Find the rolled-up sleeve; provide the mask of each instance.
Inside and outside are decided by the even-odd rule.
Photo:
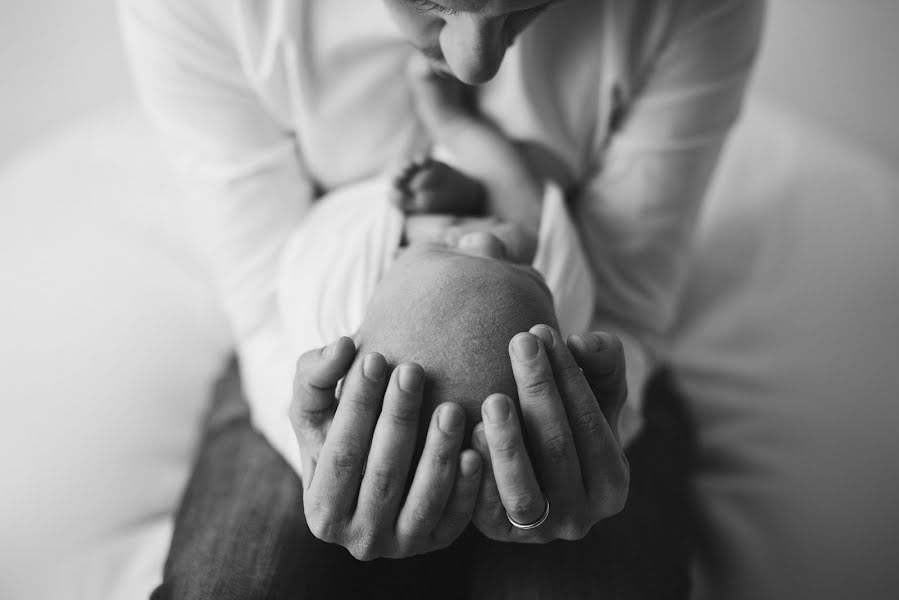
[[[654,42],[636,59],[634,38],[627,40],[631,60],[628,73],[620,72],[621,85],[613,88],[619,102],[608,137],[597,147],[594,177],[575,201],[574,208],[591,261],[597,286],[597,325],[623,336],[628,354],[631,401],[639,399],[648,372],[663,351],[663,339],[672,324],[686,271],[694,224],[726,137],[738,117],[760,43],[765,11],[765,0],[688,0],[669,11],[667,26],[638,22],[633,26],[653,30],[645,38]]]
[[[234,42],[233,2],[204,0],[118,0],[124,40],[141,100],[163,138],[164,144],[185,186],[184,215],[205,259],[210,265],[240,353],[245,387],[252,406],[254,422],[282,452],[295,452],[285,435],[294,357],[290,353],[276,305],[277,274],[286,241],[309,207],[313,192],[298,157],[294,134],[267,111],[252,88]]]

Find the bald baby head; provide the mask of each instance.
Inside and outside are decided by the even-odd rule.
[[[469,252],[437,246],[424,245],[408,249],[401,255],[378,285],[368,306],[364,321],[357,333],[358,361],[369,352],[379,352],[394,366],[402,362],[418,362],[427,374],[421,418],[427,419],[439,403],[451,401],[461,404],[466,410],[469,427],[480,420],[480,404],[492,393],[500,392],[516,398],[515,385],[508,353],[508,344],[516,334],[542,323],[557,327],[551,294],[534,270],[493,257],[491,252]]]

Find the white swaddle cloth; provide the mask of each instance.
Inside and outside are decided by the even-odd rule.
[[[292,344],[297,355],[309,349],[322,346],[343,335],[352,335],[362,323],[369,300],[377,284],[392,263],[399,247],[403,229],[404,214],[389,202],[389,180],[377,179],[345,188],[328,196],[317,204],[294,233],[287,247],[281,273],[279,305]],[[585,331],[589,327],[594,307],[594,290],[589,269],[574,226],[569,217],[560,190],[552,186],[545,193],[537,251],[533,265],[543,276],[552,293],[562,335]]]
[[[390,180],[385,178],[376,178],[341,188],[320,199],[292,234],[284,253],[277,288],[278,329],[264,332],[239,350],[244,387],[251,406],[254,425],[300,474],[301,468],[298,446],[289,418],[290,393],[297,358],[308,350],[323,346],[344,335],[353,335],[362,323],[369,300],[378,282],[392,263],[400,244],[405,215],[389,202]],[[551,184],[546,187],[536,256],[533,265],[544,277],[552,293],[561,331],[564,335],[588,330],[594,308],[594,288],[587,261],[559,188]]]

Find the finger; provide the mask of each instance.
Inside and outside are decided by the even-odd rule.
[[[418,463],[413,481],[397,522],[397,538],[402,541],[422,542],[429,539],[443,513],[452,489],[458,465],[465,424],[464,410],[456,403],[444,403],[437,407],[432,416],[423,451]]]
[[[597,400],[597,405],[604,418],[597,418],[593,413],[577,418],[576,436],[587,438],[594,437],[602,442],[598,445],[593,445],[590,452],[585,451],[581,456],[588,496],[602,498],[610,504],[606,514],[613,514],[618,511],[616,497],[622,501],[628,486],[628,470],[626,458],[620,447],[617,428],[617,420],[627,392],[623,349],[619,340],[607,334],[571,335],[569,346]]]
[[[419,365],[406,362],[395,369],[390,379],[380,415],[376,425],[361,485],[356,514],[357,519],[368,528],[380,529],[388,522],[392,531],[404,489],[416,439],[425,373]]]
[[[505,540],[511,527],[506,517],[505,509],[502,503],[496,483],[489,449],[483,423],[479,423],[475,428],[472,434],[472,446],[479,454],[482,461],[481,474],[481,483],[474,512],[473,521],[479,530],[492,539]]]
[[[434,529],[432,536],[438,548],[446,547],[458,538],[471,521],[478,496],[481,480],[482,459],[477,451],[469,449],[463,451],[459,458],[459,462],[452,491],[443,514]]]
[[[340,399],[309,488],[311,502],[323,501],[329,505],[325,508],[331,513],[349,518],[353,513],[353,507],[357,498],[364,462],[367,456],[375,423],[380,410],[386,383],[386,362],[383,356],[377,353],[365,355],[359,370],[352,370],[346,378]]]
[[[547,352],[563,402],[574,441],[585,489],[595,489],[599,483],[596,479],[604,476],[606,466],[610,460],[609,452],[615,449],[616,444],[610,442],[615,439],[613,431],[602,413],[593,393],[579,365],[557,331],[545,325],[534,326],[531,331],[540,338]],[[610,459],[617,460],[614,453]]]
[[[543,343],[532,333],[523,333],[515,336],[510,343],[510,355],[525,427],[530,445],[534,452],[535,463],[544,489],[554,504],[562,509],[584,492],[577,451],[569,424],[568,417],[557,386],[554,372]]]
[[[303,354],[298,361],[294,381],[290,417],[300,448],[304,464],[304,474],[311,477],[318,455],[334,413],[336,403],[335,392],[337,384],[346,374],[355,355],[355,345],[349,337],[342,337],[324,348],[312,350]]]
[[[619,416],[627,397],[626,365],[623,345],[617,337],[607,333],[589,333],[584,335],[574,335],[569,338],[569,347],[582,370],[601,411],[617,437]]]
[[[485,436],[488,444],[490,459],[500,498],[507,514],[519,523],[530,523],[539,519],[545,508],[545,500],[536,478],[524,441],[514,406],[510,398],[501,394],[495,394],[487,398],[482,406]]]

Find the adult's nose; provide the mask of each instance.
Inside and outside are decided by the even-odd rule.
[[[504,19],[498,18],[483,19],[467,15],[459,15],[446,23],[441,32],[440,40],[444,58],[455,77],[464,83],[474,85],[485,83],[494,77],[499,69],[508,46],[504,37]]]

